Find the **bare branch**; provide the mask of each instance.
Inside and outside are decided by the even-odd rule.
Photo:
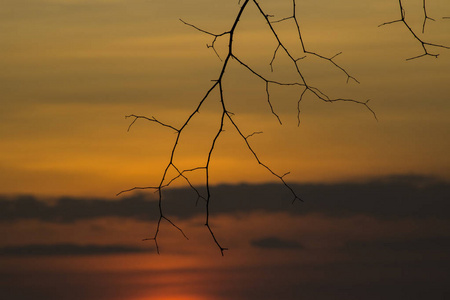
[[[300,114],[301,112],[300,107],[300,103],[302,100],[304,95],[308,90],[309,89],[305,88],[300,95],[299,100],[297,102],[297,117],[298,123],[297,121],[297,126],[300,126],[301,121],[300,118]]]
[[[232,58],[239,62],[240,64],[256,76],[263,80],[264,82],[271,83],[276,85],[285,86],[305,86],[305,84],[303,83],[295,82],[291,82],[285,83],[277,81],[266,79],[266,78],[255,71],[249,66],[242,61],[234,55],[232,55]]]
[[[426,32],[425,31],[425,28],[427,20],[435,21],[436,20],[432,18],[427,15],[426,4],[426,0],[423,0],[423,5],[424,19],[422,29],[422,33]]]
[[[246,136],[245,138],[246,140],[251,137],[257,134],[261,134],[264,132],[260,131],[258,132],[253,132],[253,133]]]
[[[278,23],[289,20],[295,17],[293,16],[288,16],[290,17],[285,17],[281,19],[273,21],[271,21],[272,25],[274,23]]]
[[[269,64],[272,72],[273,72],[273,63],[276,57],[277,52],[280,47],[280,44],[278,44],[274,52],[272,59]]]
[[[125,193],[138,190],[157,189],[156,190],[160,188],[158,187],[154,187],[148,186],[150,187],[134,187],[129,189],[123,190],[117,193],[116,196],[118,196],[124,193]]]
[[[215,47],[215,43],[219,37],[229,34],[231,33],[229,31],[220,33],[221,34],[215,34],[202,29],[192,24],[186,22],[181,19],[179,20],[186,25],[191,27],[199,31],[212,36],[215,37],[210,45],[206,44],[207,48],[212,48],[215,53],[220,60],[222,61],[222,59],[218,53]]]
[[[234,127],[238,133],[244,140],[245,142],[247,147],[253,155],[257,162],[267,170],[273,175],[281,180],[282,183],[290,190],[294,197],[294,201],[298,199],[299,200],[303,202],[301,198],[297,196],[294,190],[284,181],[283,176],[281,176],[277,174],[270,168],[260,160],[258,156],[249,143],[247,139],[243,134],[240,129],[234,121],[231,116],[227,114],[227,116],[231,123]]]
[[[400,15],[400,19],[380,24],[379,26],[389,25],[395,23],[402,23],[407,29],[416,41],[420,43],[423,50],[423,54],[408,58],[405,60],[412,60],[423,57],[427,56],[431,56],[436,58],[440,55],[429,52],[426,46],[450,49],[450,47],[444,45],[427,42],[420,38],[412,28],[409,23],[406,19],[406,13],[403,7],[402,0],[398,0],[399,9]],[[427,15],[426,6],[426,0],[423,0],[423,4],[424,20],[422,26],[422,33],[426,32],[425,31],[426,21],[429,20],[436,21]]]
[[[187,117],[182,126],[178,128],[160,121],[154,117],[149,117],[131,114],[125,118],[132,118],[128,131],[135,124],[138,119],[143,119],[173,130],[176,135],[168,160],[158,185],[143,187],[136,187],[120,191],[118,195],[130,191],[153,189],[158,193],[158,199],[159,217],[153,237],[143,240],[154,240],[157,253],[159,253],[158,237],[163,219],[188,239],[186,235],[181,228],[165,216],[163,208],[164,199],[162,192],[164,188],[168,188],[174,181],[181,179],[185,181],[197,195],[197,204],[199,199],[203,199],[205,204],[205,223],[214,243],[219,249],[222,256],[227,248],[222,246],[214,231],[210,221],[210,205],[214,198],[210,186],[210,165],[219,139],[225,130],[225,126],[231,126],[231,131],[241,137],[245,144],[245,148],[252,154],[257,163],[278,180],[290,191],[294,202],[298,200],[303,201],[285,180],[289,172],[280,175],[262,161],[249,142],[250,137],[263,132],[257,130],[246,136],[233,118],[234,114],[226,107],[228,101],[224,95],[223,86],[223,79],[231,62],[235,62],[253,76],[263,81],[265,86],[266,98],[271,114],[275,116],[280,124],[282,124],[280,117],[275,111],[270,93],[270,85],[285,87],[290,86],[298,89],[297,112],[298,125],[300,125],[300,105],[307,92],[315,99],[326,102],[349,102],[365,106],[373,115],[377,121],[377,116],[368,104],[369,100],[363,101],[346,98],[332,98],[310,83],[308,74],[301,69],[300,61],[306,57],[313,57],[327,62],[327,64],[345,74],[347,83],[351,80],[357,83],[360,82],[335,61],[340,52],[330,57],[311,51],[307,50],[301,33],[299,20],[296,14],[296,0],[292,0],[292,15],[271,22],[272,15],[266,13],[257,0],[244,0],[239,2],[240,7],[234,20],[229,30],[218,34],[203,29],[179,19],[182,23],[212,37],[212,42],[206,46],[212,49],[222,62],[218,74],[193,110]],[[271,71],[279,55],[286,55],[295,71],[294,79],[284,82],[276,79],[276,74],[265,76],[243,60],[239,59],[234,50],[234,42],[239,22],[249,4],[253,5],[265,21],[265,26],[277,44],[269,64]],[[188,169],[179,168],[174,164],[175,156],[179,154],[178,147],[181,136],[203,106],[211,97],[213,91],[218,92],[221,106],[220,118],[217,122],[217,129],[214,136],[211,140],[205,164]],[[300,43],[304,56],[300,57],[294,57],[295,51],[291,50],[280,38],[274,24],[282,22],[291,22],[294,34]],[[449,48],[441,45],[424,42],[418,38],[406,21],[401,0],[399,0],[401,15],[400,19],[384,23],[379,26],[402,22],[422,45],[425,53],[415,58],[427,55],[435,55],[429,53],[425,46]],[[189,179],[192,173],[197,171],[204,172],[206,195],[202,195]],[[215,44],[218,38],[227,36],[228,44],[226,55],[221,58],[215,48]],[[427,15],[424,1],[424,15],[423,32],[427,20],[434,20]],[[169,172],[175,170],[176,174],[171,178]]]
[[[154,117],[149,118],[145,116],[141,116],[135,115],[132,114],[132,115],[125,116],[125,118],[135,118],[129,126],[127,130],[128,131],[130,130],[132,126],[137,120],[138,119],[145,119],[152,122],[155,122],[165,127],[171,128],[172,129],[177,132],[181,131],[172,126],[161,122],[159,121]]]
[[[350,79],[358,83],[360,82],[354,77],[350,75],[349,74],[346,70],[339,65],[334,62],[332,59],[338,55],[336,55],[331,58],[328,58],[315,52],[307,50],[304,42],[302,36],[298,19],[296,13],[296,0],[292,0],[292,14],[290,17],[284,18],[278,21],[282,21],[292,19],[295,25],[295,27],[297,31],[298,38],[301,44],[303,52],[310,55],[318,57],[318,58],[326,60],[330,62],[336,67],[342,71],[347,77],[347,83],[348,83]],[[293,61],[297,61],[303,58],[302,56],[302,58]],[[276,22],[271,22],[274,23]]]
[[[401,19],[397,20],[381,23],[383,24],[378,25],[378,27],[381,27],[386,25],[393,24],[399,22],[403,22],[403,20]]]
[[[282,124],[280,117],[275,113],[275,112],[273,108],[272,104],[270,100],[269,87],[269,83],[270,82],[266,81],[266,88],[267,100],[271,110],[272,114],[275,115],[278,120],[280,124],[281,126]]]

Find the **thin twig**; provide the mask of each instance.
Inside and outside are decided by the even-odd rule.
[[[436,20],[432,18],[427,15],[426,4],[426,0],[423,0],[423,7],[424,17],[422,29],[422,33],[426,32],[425,31],[425,28],[427,20],[435,21]]]

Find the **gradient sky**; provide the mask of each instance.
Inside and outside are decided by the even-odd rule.
[[[58,1],[21,1],[2,1],[0,56],[1,76],[1,119],[0,193],[30,193],[46,195],[111,195],[125,188],[157,181],[167,160],[174,134],[155,124],[138,123],[131,132],[126,132],[129,122],[124,116],[131,113],[152,116],[179,127],[218,75],[221,62],[205,44],[211,42],[210,37],[182,24],[180,18],[214,32],[226,31],[239,6],[235,2],[209,1],[190,2],[176,1]],[[436,59],[430,57],[408,62],[404,59],[421,53],[420,47],[400,24],[383,27],[377,25],[398,18],[395,1],[341,2],[338,7],[325,1],[315,4],[305,1],[298,4],[305,43],[309,49],[328,56],[344,52],[335,60],[362,83],[346,83],[346,77],[327,64],[313,59],[304,61],[305,76],[333,97],[350,97],[362,100],[371,99],[371,106],[378,115],[378,123],[364,107],[347,103],[327,104],[308,97],[302,103],[301,126],[297,127],[296,117],[298,90],[272,88],[273,105],[285,125],[280,126],[266,104],[264,84],[233,63],[225,84],[230,108],[245,133],[264,131],[250,140],[264,161],[280,174],[290,171],[289,180],[297,182],[333,181],[400,173],[421,173],[449,178],[449,106],[450,54],[444,49],[432,49],[442,54]],[[249,155],[243,143],[230,128],[219,143],[214,159],[212,182],[264,182],[273,180]],[[250,6],[236,38],[236,52],[259,71],[270,76],[269,63],[276,45]],[[204,109],[186,139],[186,155],[179,155],[179,161],[203,162],[205,154],[191,145],[205,140],[209,129],[218,126],[216,99],[212,98],[211,104]],[[449,39],[449,23],[445,18],[445,1],[430,1],[429,12],[439,21],[429,22],[425,37],[434,42],[445,44]],[[265,3],[280,17],[290,12],[290,2]],[[289,43],[294,37],[291,27],[283,26],[279,28]],[[275,73],[288,67],[281,55],[274,65]],[[411,15],[419,19],[420,11],[412,8]]]
[[[225,100],[244,134],[263,131],[249,140],[263,162],[279,174],[290,173],[285,179],[297,186],[300,195],[310,200],[294,208],[307,211],[301,214],[292,213],[290,204],[274,211],[260,206],[263,184],[278,181],[256,161],[228,122],[214,153],[210,168],[212,185],[231,184],[214,196],[227,204],[227,192],[236,191],[237,207],[248,199],[258,202],[250,209],[219,209],[213,223],[226,245],[233,249],[222,259],[205,230],[201,213],[173,217],[192,239],[186,242],[170,225],[163,226],[163,255],[157,256],[151,243],[143,245],[139,240],[153,234],[155,219],[146,213],[135,215],[134,210],[152,210],[152,196],[138,195],[148,201],[126,202],[131,194],[115,199],[116,192],[136,186],[158,185],[176,135],[165,127],[139,120],[128,133],[129,114],[147,115],[179,128],[220,73],[221,62],[208,45],[212,38],[180,22],[179,18],[216,34],[229,29],[239,8],[238,1],[48,0],[2,0],[0,7],[0,171],[1,290],[0,299],[35,299],[32,295],[53,299],[123,299],[128,300],[177,299],[275,299],[284,290],[284,299],[330,299],[331,294],[340,299],[379,299],[390,291],[393,299],[440,295],[442,275],[447,275],[448,258],[450,225],[447,213],[414,214],[435,204],[443,211],[448,211],[450,168],[450,49],[430,48],[430,52],[440,53],[439,58],[427,57],[406,62],[407,58],[422,54],[420,45],[400,23],[379,27],[382,23],[399,18],[397,0],[368,1],[297,1],[298,16],[307,49],[329,57],[342,52],[335,60],[361,83],[347,82],[344,74],[325,62],[309,57],[299,63],[307,79],[330,96],[368,100],[379,121],[363,106],[350,103],[325,103],[308,96],[301,103],[301,125],[297,126],[298,89],[270,87],[272,104],[283,123],[282,127],[270,112],[263,83],[237,64],[232,62],[224,80]],[[285,58],[280,56],[269,70],[276,44],[253,6],[248,8],[237,30],[235,44],[237,55],[259,72],[273,78],[293,75]],[[219,125],[220,112],[217,95],[209,100],[183,136],[176,161],[183,169],[204,165],[210,139]],[[447,0],[428,0],[427,12],[430,17],[423,39],[450,46],[450,8]],[[291,1],[260,0],[261,6],[278,19],[290,15]],[[282,39],[300,55],[292,23],[276,24]],[[407,2],[407,18],[419,33],[423,18],[422,6]],[[433,273],[423,287],[404,295],[397,287],[408,289],[425,279],[423,274]],[[332,200],[314,209],[316,201],[332,198],[348,207],[340,212]],[[289,203],[291,199],[271,186],[270,197]],[[217,40],[218,54],[225,57],[226,40]],[[99,207],[107,212],[82,218],[75,214],[88,215]],[[202,174],[193,174],[192,182],[202,185]],[[251,184],[257,191],[246,192],[241,183]],[[400,213],[404,203],[412,204],[413,209]],[[373,205],[383,199],[385,210]],[[396,201],[405,201],[394,207],[388,205]],[[130,209],[131,215],[116,212]]]

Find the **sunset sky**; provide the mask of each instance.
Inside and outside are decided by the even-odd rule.
[[[211,159],[212,224],[224,246],[231,248],[222,258],[204,225],[204,203],[196,204],[196,195],[180,180],[173,182],[174,191],[167,190],[167,208],[175,223],[188,234],[188,242],[167,222],[161,227],[160,256],[155,253],[154,243],[140,240],[154,235],[157,211],[153,192],[114,196],[120,191],[137,186],[157,186],[169,159],[176,134],[166,127],[139,119],[128,132],[131,121],[125,115],[146,115],[179,129],[218,77],[223,63],[208,45],[213,38],[182,23],[180,19],[213,33],[228,31],[243,1],[196,0],[192,1],[92,0],[1,0],[0,11],[0,293],[1,299],[122,299],[126,300],[181,299],[394,299],[444,295],[442,277],[448,276],[450,241],[449,195],[450,187],[450,49],[430,47],[429,51],[440,56],[405,60],[423,53],[421,46],[401,23],[377,26],[399,18],[398,0],[366,1],[297,1],[297,14],[306,48],[329,58],[342,51],[334,60],[361,83],[350,80],[330,63],[310,56],[298,62],[306,80],[332,98],[368,99],[377,119],[364,106],[348,102],[326,103],[308,95],[301,101],[301,125],[297,127],[297,102],[301,88],[270,86],[271,103],[283,124],[270,112],[264,82],[232,60],[223,80],[226,104],[244,135],[261,132],[248,139],[261,161],[285,179],[306,202],[291,204],[291,197],[270,172],[261,167],[228,121]],[[270,65],[277,43],[251,2],[237,27],[234,43],[236,55],[256,71],[273,80],[297,81],[286,57],[279,51],[271,72]],[[214,92],[183,133],[174,161],[182,170],[203,166],[213,137],[220,125],[219,97]],[[428,0],[427,12],[430,18],[422,35],[422,1],[405,1],[406,18],[424,41],[450,46],[450,7],[447,0]],[[303,56],[292,21],[273,24],[281,38],[298,57]],[[292,1],[260,0],[261,5],[275,20],[291,16]],[[192,182],[203,192],[204,172],[190,173]],[[217,39],[217,51],[222,60],[226,55],[227,37]]]

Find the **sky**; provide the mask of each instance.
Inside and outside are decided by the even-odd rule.
[[[182,23],[180,19],[212,33],[228,32],[240,7],[239,1],[43,0],[2,0],[0,14],[0,159],[0,299],[120,299],[140,300],[165,299],[405,299],[442,298],[449,293],[442,279],[448,277],[450,226],[448,211],[450,164],[448,153],[450,146],[450,49],[428,48],[440,56],[405,60],[423,53],[421,46],[401,23],[378,26],[399,18],[398,1],[297,1],[297,14],[306,48],[327,57],[343,52],[333,60],[360,82],[351,81],[331,63],[309,56],[297,62],[307,81],[333,98],[349,98],[368,102],[376,117],[364,106],[349,102],[327,103],[308,95],[300,102],[300,126],[296,117],[300,88],[269,85],[271,105],[283,124],[270,111],[264,82],[232,60],[223,78],[225,104],[244,135],[261,132],[247,138],[260,160],[277,174],[282,175],[304,201],[291,204],[293,198],[279,180],[259,164],[230,123],[226,123],[212,155],[209,178],[212,187],[211,223],[220,242],[231,249],[222,257],[204,225],[204,202],[180,179],[164,192],[164,206],[172,220],[187,234],[189,241],[167,222],[162,223],[159,243],[161,254],[156,254],[153,241],[140,241],[153,236],[157,220],[157,199],[151,190],[115,196],[118,192],[138,186],[157,186],[168,163],[176,135],[169,128],[142,119],[134,123],[125,115],[143,115],[180,128],[218,77],[227,51],[226,37],[216,40],[217,55],[205,45],[212,43],[212,37]],[[289,82],[297,80],[287,58],[280,51],[270,67],[277,44],[251,2],[237,27],[233,45],[236,56],[267,78]],[[180,170],[204,166],[211,142],[220,125],[221,111],[218,94],[214,92],[183,132],[174,159]],[[422,35],[423,13],[421,3],[405,2],[407,20],[425,41],[450,46],[450,7],[445,0],[428,0],[427,12],[430,18]],[[283,42],[298,57],[303,56],[292,21],[273,24]],[[276,20],[291,16],[292,1],[260,0],[261,7]],[[189,172],[191,182],[204,194],[204,172]]]

